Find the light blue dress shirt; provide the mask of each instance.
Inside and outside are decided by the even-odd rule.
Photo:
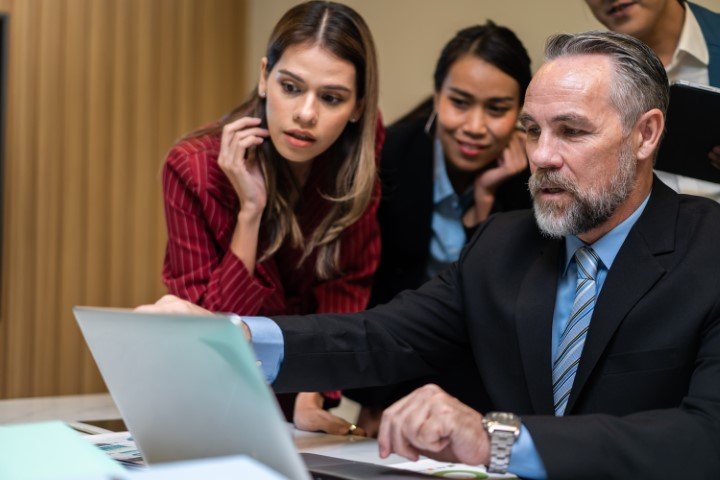
[[[267,382],[272,383],[278,374],[284,353],[284,340],[279,326],[267,317],[241,317],[251,330],[253,347]],[[586,244],[578,238],[572,235],[565,238],[565,257],[561,274],[559,278],[553,318],[552,347],[552,361],[554,357],[571,310],[574,297],[577,275],[575,263],[571,261],[577,249]],[[597,286],[599,295],[608,271],[632,227],[644,210],[649,198],[649,194],[636,211],[591,246],[601,259],[602,264],[598,270]],[[523,423],[520,435],[512,448],[509,470],[520,477],[535,479],[547,479],[547,473],[530,433]]]
[[[577,265],[572,260],[578,248],[587,245],[575,235],[565,236],[565,256],[558,282],[553,319],[551,353],[551,364],[555,357],[562,333],[567,325],[574,299],[577,281]],[[631,229],[643,211],[649,199],[649,194],[638,208],[626,219],[590,246],[598,255],[601,261],[598,270],[596,282],[597,286],[597,295],[599,295],[610,268],[618,252]],[[523,424],[521,434],[512,450],[509,470],[523,477],[537,479],[547,478],[547,474],[530,434]]]
[[[586,244],[576,236],[571,235],[565,238],[565,257],[562,264],[563,268],[558,281],[553,319],[551,365],[555,357],[561,336],[567,324],[574,299],[577,280],[577,266],[573,259],[575,251]],[[643,211],[648,201],[649,195],[636,210],[630,216],[593,244],[591,246],[601,260],[601,264],[598,268],[596,283],[598,297],[603,286],[609,270],[620,248],[624,242],[629,232]]]
[[[462,197],[456,193],[448,177],[444,153],[440,141],[435,139],[434,146],[433,213],[431,223],[432,232],[428,262],[426,268],[427,279],[433,278],[448,267],[459,258],[460,253],[467,240],[465,229],[462,223],[462,217],[467,203],[472,200],[473,191],[471,187]]]
[[[252,345],[263,374],[268,384],[272,384],[277,376],[284,357],[284,341],[280,327],[268,317],[259,317],[241,316],[242,319],[248,327],[252,336]]]

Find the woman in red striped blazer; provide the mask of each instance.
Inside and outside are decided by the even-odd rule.
[[[376,159],[384,137],[377,110],[378,85],[374,45],[367,25],[355,11],[339,3],[311,1],[291,8],[274,28],[261,68],[259,84],[248,100],[216,123],[190,134],[170,150],[162,173],[168,238],[162,278],[170,293],[214,311],[231,312],[246,316],[358,311],[364,309],[369,299],[372,276],[379,262],[380,244],[376,213],[380,191],[376,176]],[[328,399],[337,401],[340,392],[301,393],[294,402],[294,421],[299,428],[346,434],[350,424],[322,410]],[[289,417],[293,406],[287,398],[280,400]]]

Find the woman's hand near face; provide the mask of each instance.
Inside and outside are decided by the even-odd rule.
[[[267,194],[262,171],[256,157],[253,153],[254,148],[261,144],[268,135],[268,131],[260,127],[261,119],[252,117],[244,117],[226,125],[223,129],[220,153],[218,159],[218,164],[228,178],[239,198],[241,211],[245,210],[249,214],[261,215],[265,207],[267,199]]]
[[[518,174],[527,168],[528,162],[525,150],[525,132],[515,131],[509,143],[497,161],[497,166],[483,171],[474,180],[474,194],[475,200],[474,207],[468,210],[463,218],[463,222],[466,227],[472,227],[485,220],[489,215],[495,200],[495,195],[499,187],[509,179]]]
[[[218,159],[218,163],[232,185],[238,197],[240,205],[240,210],[230,245],[231,250],[243,263],[249,272],[253,275],[257,254],[258,239],[261,217],[267,201],[267,192],[262,171],[253,150],[262,143],[269,134],[266,129],[259,127],[261,119],[252,117],[244,117],[224,126],[221,141],[221,149]]]

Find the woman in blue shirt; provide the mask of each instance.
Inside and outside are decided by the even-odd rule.
[[[381,176],[383,195],[378,213],[382,240],[381,262],[375,277],[370,306],[387,302],[403,290],[416,288],[455,261],[477,225],[494,212],[530,207],[531,202],[527,187],[529,173],[524,148],[524,134],[516,126],[525,91],[531,77],[530,60],[523,45],[511,30],[488,21],[485,25],[469,27],[462,30],[443,48],[434,73],[434,95],[389,127],[381,157]],[[418,382],[406,385],[345,392],[367,406],[360,419],[373,433],[375,421],[383,408],[418,386]],[[427,379],[421,383],[436,382],[469,404],[482,408],[483,396],[479,378],[467,388],[469,372],[458,372],[449,367],[449,373],[440,379]]]

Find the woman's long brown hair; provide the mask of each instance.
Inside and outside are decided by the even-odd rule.
[[[268,43],[266,72],[270,72],[288,47],[299,44],[318,45],[339,58],[348,61],[355,66],[357,101],[361,109],[361,118],[355,123],[349,122],[336,142],[322,155],[328,166],[327,182],[322,185],[324,197],[332,202],[331,210],[306,240],[303,235],[293,208],[300,195],[300,188],[291,172],[287,161],[280,156],[271,142],[265,142],[256,152],[264,174],[268,199],[262,220],[264,250],[259,261],[265,260],[276,252],[288,236],[293,246],[304,249],[300,264],[306,260],[317,247],[318,253],[315,268],[319,277],[325,279],[340,273],[340,235],[348,227],[360,218],[370,203],[376,178],[375,149],[378,91],[377,63],[374,43],[367,25],[359,14],[349,7],[334,2],[311,1],[296,6],[287,11],[274,28]],[[221,134],[224,126],[244,116],[252,115],[262,118],[265,124],[265,99],[259,96],[256,88],[245,102],[211,126],[191,133],[186,138]]]

